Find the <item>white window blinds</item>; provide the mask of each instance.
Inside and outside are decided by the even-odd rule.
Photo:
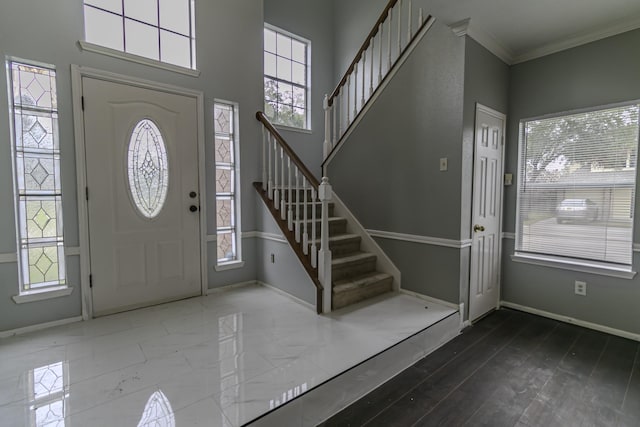
[[[582,260],[608,263],[626,267],[632,264],[633,225],[637,160],[639,104],[618,107],[548,118],[522,121],[520,128],[520,158],[518,195],[516,253],[546,255]]]

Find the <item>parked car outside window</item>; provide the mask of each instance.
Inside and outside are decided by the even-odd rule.
[[[567,221],[595,221],[598,217],[599,210],[596,203],[587,198],[582,199],[565,199],[560,203],[558,205],[556,209],[556,217],[557,223],[563,223]]]

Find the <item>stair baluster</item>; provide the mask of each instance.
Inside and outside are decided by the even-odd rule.
[[[281,188],[282,186],[280,197],[280,203],[281,219],[284,220],[286,219],[286,205],[285,198],[286,194],[285,177],[285,167],[284,150],[280,146],[279,153],[280,151],[281,171]]]
[[[414,2],[410,0],[405,4],[407,11],[403,14],[403,0],[390,0],[372,29],[341,80],[333,92],[325,99],[325,120],[331,121],[331,125],[327,127],[329,134],[325,136],[325,142],[322,150],[325,161],[331,154],[326,152],[329,146],[333,152],[339,146],[344,136],[358,119],[361,113],[395,66],[402,59],[403,55],[413,44],[417,37],[425,34],[433,19],[430,15],[424,21],[422,9],[419,9],[419,27],[413,32]],[[374,87],[374,74],[377,70],[377,83]]]
[[[307,188],[307,180],[304,174],[302,178],[303,184],[302,189],[304,197],[303,202],[304,211],[303,214],[303,243],[302,241],[303,247],[304,255],[308,255],[308,247],[309,243],[308,230],[308,211]],[[297,196],[300,197],[300,195]]]
[[[291,158],[287,156],[288,160],[288,192],[287,215],[287,226],[290,231],[294,230],[293,229],[293,223],[292,194],[293,190],[292,181],[292,165]]]

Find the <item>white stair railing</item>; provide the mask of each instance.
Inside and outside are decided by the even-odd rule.
[[[262,196],[269,200],[275,216],[279,221],[286,238],[292,240],[302,251],[297,255],[302,257],[303,265],[307,260],[310,267],[309,271],[321,286],[318,290],[318,312],[331,312],[331,252],[329,248],[329,204],[332,194],[331,185],[325,176],[320,183],[280,135],[262,112],[257,112],[255,117],[262,123],[262,151],[263,155],[262,170]],[[317,207],[321,208],[320,219],[317,214]],[[320,246],[317,245],[318,233],[320,237]]]
[[[414,22],[412,0],[405,0],[408,4],[403,8],[403,0],[390,0],[338,85],[330,95],[326,95],[324,100],[325,120],[325,137],[323,145],[323,154],[325,160],[353,123],[407,48],[412,42],[418,33],[432,20],[431,16],[423,17],[423,10],[419,8],[417,22]]]

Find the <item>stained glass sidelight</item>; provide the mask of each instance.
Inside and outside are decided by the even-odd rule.
[[[236,112],[234,105],[230,104],[217,102],[214,106],[214,119],[215,141],[214,152],[216,160],[215,180],[216,190],[216,202],[217,260],[219,264],[237,261],[239,257],[239,243],[237,233],[237,200],[236,179],[237,175],[236,152],[235,116]]]
[[[62,212],[62,194],[60,172],[60,150],[58,138],[58,120],[56,86],[56,75],[54,67],[27,64],[9,60],[8,67],[10,69],[13,128],[13,147],[16,194],[21,293],[66,285]]]
[[[167,196],[169,175],[167,152],[162,134],[154,122],[148,119],[143,119],[135,127],[130,138],[127,163],[129,187],[134,204],[140,213],[147,218],[155,218],[161,211]]]

